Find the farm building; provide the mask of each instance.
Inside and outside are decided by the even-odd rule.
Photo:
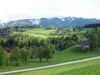
[[[82,50],[85,50],[90,48],[90,42],[87,40],[82,40],[80,43]]]

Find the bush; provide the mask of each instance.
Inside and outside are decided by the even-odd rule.
[[[9,63],[9,54],[2,48],[0,48],[0,64],[1,66],[6,65],[10,64]]]

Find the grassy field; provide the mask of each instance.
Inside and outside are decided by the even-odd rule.
[[[0,71],[16,70],[20,69],[31,68],[36,67],[49,65],[56,64],[64,62],[72,61],[86,58],[90,57],[99,56],[100,54],[100,50],[94,51],[96,52],[92,52],[84,53],[86,52],[81,52],[79,47],[78,46],[74,46],[72,47],[71,47],[67,49],[66,49],[63,51],[59,52],[53,56],[53,59],[48,62],[45,61],[45,60],[41,62],[37,59],[38,60],[31,60],[30,63],[24,65],[16,66],[0,66]]]
[[[77,45],[75,46],[73,46],[64,50],[53,55],[53,59],[49,60],[49,62],[46,62],[44,59],[41,63],[39,60],[39,59],[32,60],[31,59],[29,63],[18,66],[12,66],[14,65],[10,66],[0,66],[0,72],[7,71],[16,70],[28,68],[32,68],[37,67],[49,65],[61,63],[71,61],[82,59],[96,56],[100,56],[100,50],[97,50],[93,52],[89,52],[85,53],[87,52],[82,52],[79,46]],[[26,34],[33,37],[44,38],[45,39],[49,37],[55,37],[58,35],[54,35],[56,31],[56,29],[47,30],[45,29],[40,28],[38,29],[39,28],[35,29],[29,30],[25,32],[15,32],[11,35],[14,35],[15,33],[15,35],[20,33],[21,34]],[[74,34],[73,32],[69,32],[70,35],[71,33]],[[82,35],[80,38],[84,38]],[[66,35],[68,35],[67,33]],[[61,75],[63,75],[62,73]]]
[[[32,36],[45,39],[45,38],[52,37],[56,37],[58,35],[55,35],[56,31],[56,29],[53,29],[47,30],[43,28],[36,28],[34,29],[28,30],[24,32],[21,33],[23,34],[27,34],[28,36]],[[20,34],[18,33],[22,34],[19,32],[14,32],[13,35]]]
[[[23,73],[11,74],[9,75],[41,75],[39,74],[44,75],[100,75],[100,65],[99,67],[100,63],[100,59],[98,59],[94,60],[85,62],[78,63],[67,65],[56,67],[44,69],[32,71],[24,72]]]
[[[13,32],[12,36],[13,35],[20,34],[27,34],[29,36],[40,38],[47,39],[45,38],[52,37],[59,37],[61,35],[57,35],[57,29],[50,29],[48,30],[44,28],[33,28],[35,29],[30,29],[24,32]],[[67,33],[63,34],[66,36],[70,36],[74,34],[78,34],[79,38],[82,39],[84,38],[82,34],[86,32],[88,30],[89,31],[91,29],[85,29],[79,32],[75,32],[71,31],[74,29],[72,28],[66,28],[61,30]]]

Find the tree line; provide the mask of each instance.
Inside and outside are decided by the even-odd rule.
[[[53,46],[49,45],[47,47],[47,45],[43,47],[42,46],[37,48],[29,48],[31,49],[24,47],[22,48],[16,47],[12,50],[11,50],[9,54],[6,50],[3,50],[5,49],[1,47],[0,50],[0,64],[1,66],[6,65],[14,65],[19,66],[21,64],[25,64],[29,62],[31,60],[39,59],[41,62],[44,58],[47,62],[49,59],[52,59],[54,51],[53,53],[53,48],[54,50]]]

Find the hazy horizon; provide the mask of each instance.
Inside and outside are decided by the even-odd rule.
[[[100,0],[0,0],[0,20],[4,21],[4,22],[12,20],[22,19],[31,18],[36,18],[47,17],[45,18],[52,17],[65,17],[69,16],[76,17],[91,18],[93,18],[100,19],[99,12],[100,14]]]

